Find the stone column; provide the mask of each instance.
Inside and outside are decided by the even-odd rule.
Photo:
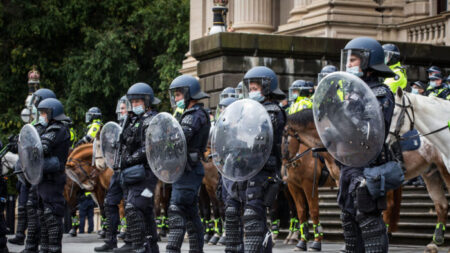
[[[311,2],[311,0],[294,0],[294,7],[290,12],[290,17],[288,21],[288,23],[293,23],[301,20],[303,16],[307,13],[307,8],[306,8]]]
[[[272,0],[240,0],[238,1],[234,1],[234,18],[233,27],[236,32],[263,33],[270,33],[274,31],[273,21],[272,4]]]

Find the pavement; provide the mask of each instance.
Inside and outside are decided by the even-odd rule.
[[[103,242],[98,238],[97,234],[80,234],[76,237],[70,237],[68,234],[64,234],[63,241],[63,253],[94,253],[94,248],[103,244]],[[420,253],[424,252],[425,246],[403,245],[390,245],[389,252],[400,253]],[[337,242],[329,242],[325,241],[322,245],[322,252],[328,253],[337,252],[343,247],[343,243]],[[281,240],[277,240],[272,253],[293,252],[294,246],[292,245],[284,245]],[[204,250],[205,253],[209,253],[224,252],[224,246],[215,246],[205,245]],[[25,247],[10,244],[8,243],[9,252],[19,252]],[[159,243],[159,246],[161,253],[165,252],[165,247],[167,243],[167,239],[163,237],[163,241]],[[182,247],[182,252],[188,252],[189,245],[186,239]],[[450,247],[439,247],[439,252],[447,253]],[[123,244],[119,243],[119,247]],[[12,236],[8,236],[10,239]]]

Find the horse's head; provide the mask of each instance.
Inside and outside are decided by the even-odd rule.
[[[3,175],[7,175],[10,170],[14,170],[14,167],[18,160],[18,155],[10,152],[7,152],[1,159],[2,171]]]
[[[398,139],[405,133],[413,129],[414,129],[414,124],[415,116],[411,101],[417,95],[411,94],[407,94],[399,87],[396,93],[395,98],[395,106],[393,114],[389,131],[395,138],[388,138],[388,142],[392,143]]]
[[[76,148],[70,155],[68,159],[66,164],[66,168],[65,172],[68,177],[75,182],[83,189],[90,191],[94,190],[95,183],[95,179],[98,174],[95,168],[91,165],[92,161],[92,144],[85,144]]]
[[[305,109],[293,114],[288,116],[287,126],[289,129],[289,135],[293,136],[297,135],[300,139],[302,143],[311,148],[323,147],[323,144],[319,136],[315,125],[314,120],[312,109]]]
[[[107,165],[101,149],[101,144],[100,140],[96,138],[93,144],[94,148],[94,152],[93,156],[94,162],[96,168],[102,171],[106,170],[108,167]]]

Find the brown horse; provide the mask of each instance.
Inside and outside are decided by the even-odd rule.
[[[109,186],[110,180],[114,172],[108,168],[101,170],[92,165],[93,148],[93,144],[83,144],[72,151],[72,152],[68,158],[66,165],[66,174],[70,180],[67,180],[64,193],[66,200],[71,208],[76,208],[77,192],[81,189],[92,192],[94,200],[102,211],[107,189]],[[121,214],[123,214],[123,204],[121,204]]]
[[[443,187],[444,182],[450,190],[450,175],[447,171],[439,152],[433,145],[424,138],[421,138],[422,144],[420,148],[414,151],[406,151],[402,152],[404,160],[405,174],[405,180],[411,179],[420,175],[422,175],[427,187],[428,192],[435,206],[438,218],[437,222],[445,225],[447,218],[448,204]],[[317,132],[313,119],[312,110],[304,110],[290,117],[288,124],[299,137],[304,144],[309,147],[324,147]],[[390,225],[388,229],[392,232],[396,232],[399,217],[401,198],[399,194],[400,189],[387,194],[387,201],[388,207],[383,216],[385,223]],[[436,243],[443,244],[443,230],[435,230]],[[327,164],[334,164],[334,159],[328,152],[322,153]],[[436,165],[439,175],[433,172],[428,170],[432,164]]]
[[[287,183],[290,192],[295,202],[301,229],[301,241],[297,245],[298,249],[307,250],[306,243],[309,235],[308,230],[308,209],[309,215],[313,223],[313,227],[316,232],[313,245],[311,246],[311,250],[321,250],[321,242],[323,237],[320,231],[319,212],[319,199],[318,194],[319,180],[321,177],[324,164],[306,145],[302,145],[298,136],[288,126],[285,130],[288,136],[283,139],[282,151],[283,155],[283,163],[282,172],[283,178]],[[328,176],[321,186],[330,187],[336,187],[336,181],[332,177]],[[296,154],[304,155],[295,159]],[[293,235],[292,241],[296,240],[296,235]]]

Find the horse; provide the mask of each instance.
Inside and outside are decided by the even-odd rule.
[[[154,201],[155,211],[155,216],[157,220],[158,232],[158,237],[165,237],[168,232],[168,226],[167,222],[168,210],[170,201],[172,186],[171,184],[167,184],[159,180],[155,189],[155,197]],[[164,211],[164,216],[163,213],[163,209]]]
[[[14,171],[14,167],[18,160],[18,154],[15,154],[11,152],[7,152],[2,158],[1,156],[2,174],[3,175],[7,175],[9,171]]]
[[[450,101],[435,97],[428,97],[404,92],[404,91],[398,88],[395,98],[395,107],[390,128],[390,132],[398,139],[403,134],[415,128],[437,148],[441,152],[442,158],[448,170],[450,170],[450,130],[450,105]],[[390,143],[395,140],[390,139]]]
[[[307,243],[309,235],[308,222],[308,210],[313,224],[315,237],[314,242],[310,249],[316,251],[321,251],[321,243],[323,236],[320,226],[319,217],[319,203],[318,186],[333,187],[337,187],[336,180],[329,176],[322,177],[324,164],[316,153],[312,152],[306,145],[301,145],[301,141],[297,134],[293,130],[288,120],[288,125],[285,129],[287,137],[283,138],[282,151],[283,156],[282,163],[282,174],[288,175],[282,178],[287,182],[288,188],[293,198],[295,203],[299,221],[301,225],[300,229],[301,233],[301,240],[296,247],[302,250],[307,250]]]
[[[448,172],[448,167],[446,167],[439,151],[430,141],[422,137],[421,140],[422,144],[418,150],[401,152],[404,158],[405,176],[405,180],[412,179],[421,174],[426,184],[427,190],[435,206],[437,214],[437,220],[438,224],[445,224],[447,217],[448,205],[444,190],[442,187],[444,181],[447,186],[450,190],[450,175]],[[306,109],[291,118],[290,125],[305,145],[312,148],[323,147],[322,143],[319,136],[313,120],[312,110]],[[383,218],[386,224],[389,224],[389,232],[395,232],[397,229],[397,225],[399,217],[400,205],[399,188],[396,191],[387,193],[387,209],[383,214]],[[444,236],[442,228],[435,231],[435,237],[439,242],[437,243],[443,243]],[[326,152],[322,153],[327,163],[334,163],[334,159],[329,153]],[[439,173],[439,176],[432,171],[427,171],[431,164],[435,164]]]
[[[109,186],[110,180],[114,172],[112,169],[108,168],[101,170],[92,165],[93,149],[93,144],[90,143],[84,144],[74,149],[67,159],[65,173],[70,180],[67,180],[64,194],[69,205],[72,209],[76,207],[76,203],[77,194],[74,194],[74,191],[78,191],[81,189],[92,192],[92,196],[102,212],[103,210],[106,193]],[[123,208],[123,203],[120,204],[121,215],[124,213]],[[76,183],[79,188],[74,187]]]

